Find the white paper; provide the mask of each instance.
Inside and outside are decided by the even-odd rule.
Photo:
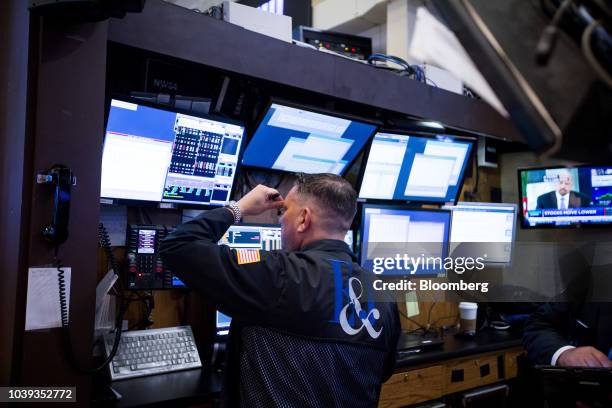
[[[114,284],[118,278],[118,276],[111,268],[104,277],[98,284],[96,288],[96,314],[97,314],[101,306],[105,296]]]
[[[61,315],[59,291],[58,278],[58,270],[52,266],[48,268],[29,268],[28,279],[25,331],[61,327]],[[71,267],[63,267],[64,274],[67,311],[69,312],[71,272]]]
[[[408,317],[412,317],[420,315],[419,314],[419,305],[417,296],[416,291],[409,291],[405,293],[406,314]]]

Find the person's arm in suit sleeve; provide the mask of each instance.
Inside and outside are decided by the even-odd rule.
[[[523,344],[531,361],[536,364],[547,365],[555,365],[556,361],[563,351],[574,347],[569,344],[568,335],[568,331],[570,315],[569,310],[569,304],[563,303],[550,303],[543,305],[534,313],[529,317],[524,327]]]
[[[543,200],[544,196],[543,195],[539,195],[537,199],[536,210],[540,210],[544,208],[545,208],[545,203],[544,205]]]
[[[297,313],[317,313],[319,307],[325,303],[322,297],[327,292],[320,290],[322,279],[310,279],[308,259],[298,253],[282,251],[238,250],[232,249],[225,245],[218,245],[218,241],[233,222],[233,215],[225,207],[206,212],[185,224],[180,225],[161,242],[160,252],[165,265],[191,289],[197,290],[205,296],[223,313],[256,324],[281,324],[291,327],[299,323],[294,319]]]
[[[178,226],[161,242],[160,251],[164,264],[190,288],[201,292],[223,312],[253,321],[264,321],[271,310],[277,308],[280,296],[286,284],[285,274],[278,272],[284,269],[282,255],[263,251],[239,252],[224,245],[218,245],[218,242],[233,222],[233,215],[227,208],[220,208],[205,212],[191,221]]]

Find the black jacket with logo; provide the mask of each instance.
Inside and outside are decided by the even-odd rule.
[[[206,212],[192,221],[179,226],[161,243],[161,255],[166,265],[192,289],[200,291],[224,313],[233,317],[228,344],[228,362],[224,387],[225,406],[243,406],[376,407],[381,383],[392,374],[400,325],[395,302],[375,302],[371,283],[375,276],[359,266],[354,255],[343,241],[323,240],[310,243],[299,251],[249,251],[233,249],[217,244],[234,220],[228,209],[221,208]]]

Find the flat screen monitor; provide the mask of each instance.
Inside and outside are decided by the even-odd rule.
[[[448,243],[450,230],[451,214],[448,210],[438,210],[410,209],[400,206],[364,204],[362,210],[361,243],[361,251],[360,260],[362,267],[372,271],[376,274],[393,275],[424,275],[435,276],[445,274],[443,263],[448,254]]]
[[[570,168],[556,168],[522,169],[518,171],[522,225],[526,228],[579,226],[583,225],[608,224],[612,223],[612,166],[581,166]]]
[[[225,205],[229,200],[233,185],[244,131],[244,127],[226,120],[205,116],[194,116],[113,98],[110,105],[102,161],[101,197],[116,199],[218,206]]]
[[[246,148],[242,161],[243,165],[291,172],[343,174],[361,151],[378,127],[377,125],[332,114],[316,112],[305,108],[289,106],[283,103],[271,103],[260,122]]]
[[[282,249],[281,238],[281,227],[278,225],[271,225],[244,224],[230,226],[229,230],[225,233],[219,242],[220,245],[227,245],[235,249],[246,249],[277,250]],[[217,332],[218,335],[224,335],[228,334],[231,321],[232,318],[218,311],[216,312]],[[352,250],[353,238],[353,231],[349,230],[346,235],[344,240]]]
[[[448,207],[452,212],[452,218],[450,238],[450,257],[462,257],[483,258],[483,264],[510,264],[512,259],[512,253],[515,231],[517,206],[513,204],[499,203],[480,203],[460,202],[456,206]]]
[[[446,136],[431,137],[413,136],[395,133],[379,132],[374,136],[366,159],[359,190],[359,199],[449,203],[455,203],[462,185],[464,174],[474,142],[464,139],[459,139]]]

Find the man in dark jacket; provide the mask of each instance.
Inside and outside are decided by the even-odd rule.
[[[259,185],[238,202],[226,207],[205,212],[194,220],[179,226],[162,242],[161,253],[166,265],[191,288],[200,291],[218,307],[220,311],[233,317],[228,344],[228,356],[223,399],[226,406],[300,406],[323,407],[334,406],[375,407],[378,401],[381,383],[391,375],[395,358],[395,349],[400,330],[395,302],[376,302],[372,292],[372,273],[361,268],[343,239],[356,213],[356,193],[346,180],[331,174],[301,176],[284,200],[275,189]],[[283,251],[236,250],[216,244],[227,229],[243,215],[256,215],[271,209],[278,209],[284,213],[281,219]]]
[[[612,303],[550,303],[542,306],[526,322],[524,330],[524,344],[532,363],[543,365],[602,367],[612,367],[612,363],[609,358],[612,354]]]
[[[587,207],[590,205],[590,199],[585,195],[576,191],[572,191],[573,185],[573,178],[569,172],[564,171],[558,174],[557,182],[555,185],[555,190],[541,195],[537,198],[537,202],[536,209],[563,209]]]

